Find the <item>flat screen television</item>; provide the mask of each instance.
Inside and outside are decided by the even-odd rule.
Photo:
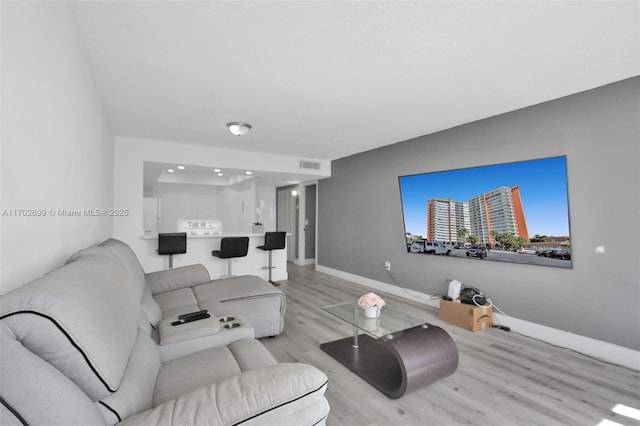
[[[422,255],[427,254],[440,255],[478,261],[494,261],[571,268],[571,241],[570,236],[566,155],[555,157],[452,170],[432,172],[398,177],[399,182],[405,233],[406,249],[408,253]]]
[[[163,255],[183,254],[187,252],[187,233],[158,233],[158,254]]]

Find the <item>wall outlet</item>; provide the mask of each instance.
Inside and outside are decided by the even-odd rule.
[[[389,261],[385,261],[384,264],[385,270],[390,271],[391,269],[391,262]]]

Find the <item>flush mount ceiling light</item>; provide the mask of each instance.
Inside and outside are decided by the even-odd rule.
[[[227,125],[231,133],[237,136],[242,136],[248,133],[252,126],[249,124],[241,122],[231,122],[227,123]]]

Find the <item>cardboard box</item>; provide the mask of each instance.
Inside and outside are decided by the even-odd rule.
[[[480,307],[473,305],[460,303],[460,301],[451,301],[441,300],[440,304],[439,319],[468,330],[473,331],[483,330],[492,326],[492,306]]]

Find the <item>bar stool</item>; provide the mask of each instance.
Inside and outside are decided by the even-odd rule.
[[[274,250],[285,249],[286,232],[265,232],[265,244],[256,248],[266,251],[269,251],[269,282],[275,286],[279,286],[280,284],[272,281],[272,269],[274,268],[272,265],[272,251]]]
[[[232,264],[233,258],[247,256],[249,241],[249,237],[226,237],[221,239],[221,245],[220,250],[212,250],[212,256],[224,259],[228,259],[228,273],[227,277],[232,277]]]
[[[169,268],[173,268],[173,254],[183,254],[187,252],[187,233],[158,233],[158,246],[157,253],[160,255],[169,255]]]

